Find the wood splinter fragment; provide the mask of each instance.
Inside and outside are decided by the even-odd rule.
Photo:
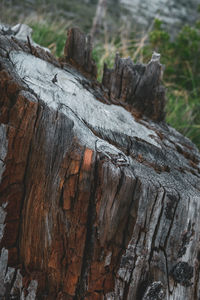
[[[128,58],[120,58],[118,52],[116,55],[114,69],[108,69],[106,63],[104,66],[102,84],[108,91],[110,98],[119,100],[128,103],[137,111],[141,114],[155,121],[163,121],[165,118],[165,90],[161,83],[163,71],[163,67],[160,63],[160,54],[155,52],[154,52],[150,61],[148,64],[144,64],[138,63],[134,64],[130,57]],[[71,28],[68,32],[68,39],[67,39],[64,51],[65,61],[73,65],[85,74],[93,78],[97,78],[97,68],[92,56],[92,47],[91,36],[81,32],[79,28]]]
[[[160,63],[160,54],[154,52],[150,61],[148,64],[144,64],[138,63],[134,64],[130,57],[128,58],[120,58],[119,54],[116,54],[114,69],[109,69],[105,63],[104,70],[102,82],[103,86],[107,89],[110,96],[112,98],[118,99],[132,105],[134,109],[135,109],[143,115],[155,121],[163,121],[165,118],[165,90],[161,83],[162,76],[163,72],[163,67]]]
[[[92,47],[91,36],[89,35],[86,36],[83,32],[81,32],[79,28],[72,28],[68,30],[68,36],[64,50],[65,61],[69,62],[71,63],[76,65],[74,66],[80,68],[83,72],[92,77],[95,78],[97,77],[97,67],[95,62],[92,58]]]

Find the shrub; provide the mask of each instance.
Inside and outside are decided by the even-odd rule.
[[[200,137],[199,133],[200,125],[200,84],[199,86],[200,78],[200,22],[197,22],[194,27],[188,25],[184,26],[178,34],[176,38],[172,41],[169,35],[162,27],[162,22],[159,20],[155,20],[153,31],[149,35],[149,44],[142,50],[146,53],[153,49],[161,53],[161,61],[165,66],[164,83],[168,87],[167,96],[168,100],[167,109],[167,121],[174,127],[187,136],[200,147]]]

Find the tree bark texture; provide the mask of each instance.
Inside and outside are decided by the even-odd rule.
[[[164,106],[165,102],[164,89],[160,83],[162,71],[158,54],[154,54],[148,65],[136,65],[129,59],[122,59],[117,56],[114,68],[110,70],[105,66],[102,84],[97,83],[95,67],[91,57],[91,45],[78,29],[72,29],[65,50],[65,57],[58,62],[49,52],[32,45],[30,41],[24,42],[1,32],[0,39],[0,241],[0,299],[9,299],[118,300],[170,300],[200,300],[199,266],[200,262],[200,154],[195,145],[164,122]]]

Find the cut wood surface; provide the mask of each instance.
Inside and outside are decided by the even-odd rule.
[[[96,81],[96,67],[92,57],[90,38],[86,37],[77,29],[71,29],[66,44],[64,58],[59,61],[43,49],[33,46],[30,40],[26,42],[0,31],[0,241],[0,299],[99,300],[157,300],[161,299],[178,300],[200,300],[199,268],[200,256],[200,154],[194,144],[164,122],[165,94],[161,84],[162,68],[159,62],[159,55],[154,53],[150,62],[146,65],[133,64],[130,59],[122,59],[116,56],[115,67],[111,70],[105,66],[102,84]]]

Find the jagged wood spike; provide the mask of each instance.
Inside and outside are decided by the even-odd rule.
[[[97,68],[95,63],[93,59],[92,58],[92,46],[91,39],[90,35],[86,36],[79,28],[72,28],[68,30],[68,36],[65,47],[64,52],[65,58],[67,62],[75,63],[75,65],[79,68],[80,68],[89,75],[95,78],[97,77]]]
[[[162,66],[159,61],[160,56],[158,54],[154,53],[151,60],[147,65],[141,64],[134,64],[130,58],[124,59],[119,57],[119,54],[116,55],[114,69],[108,69],[106,65],[104,67],[104,71],[102,81],[102,83],[108,90],[110,97],[121,100],[132,105],[133,109],[134,108],[143,115],[148,117],[155,121],[163,121],[165,118],[165,90],[161,83],[161,79],[163,71]]]

